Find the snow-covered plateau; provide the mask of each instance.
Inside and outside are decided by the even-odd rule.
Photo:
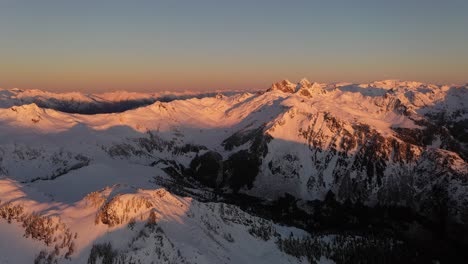
[[[0,263],[345,263],[466,263],[468,242],[468,85],[437,85],[405,81],[389,80],[363,84],[322,84],[303,79],[296,83],[283,80],[262,91],[215,93],[143,93],[117,92],[101,94],[55,93],[36,90],[0,89]]]

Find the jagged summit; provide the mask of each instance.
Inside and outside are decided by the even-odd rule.
[[[306,87],[309,87],[313,84],[306,78],[302,78],[298,83],[298,89]]]
[[[322,95],[326,93],[325,89],[327,85],[325,84],[321,84],[316,82],[310,83],[307,79],[303,79],[297,84],[298,89],[297,89],[296,93],[306,97],[311,97],[315,95]]]
[[[310,82],[307,78],[302,78],[298,83],[294,83],[286,79],[273,84],[266,92],[275,91],[280,91],[286,93],[295,93],[299,94],[303,96],[310,97],[317,94],[326,94],[325,87],[329,86],[326,84],[322,84],[315,82]]]
[[[281,91],[287,93],[293,93],[296,91],[297,85],[293,83],[288,80],[284,79],[284,80],[278,82],[271,85],[271,87],[266,91],[277,91],[275,90]]]

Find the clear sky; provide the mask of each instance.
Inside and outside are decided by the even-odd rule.
[[[243,89],[262,88],[277,80],[287,78],[294,81],[306,77],[313,81],[328,82],[350,81],[361,82],[384,79],[400,79],[442,83],[468,83],[468,0],[400,0],[384,1],[378,0],[268,1],[254,0],[218,1],[196,0],[178,1],[100,0],[0,0],[0,88],[33,88],[57,91],[76,90],[94,92],[125,89],[135,91],[199,89]]]

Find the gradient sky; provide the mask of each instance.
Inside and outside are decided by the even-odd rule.
[[[307,1],[262,1],[258,0],[216,1],[171,1],[72,0],[0,0],[0,88],[33,88],[57,91],[76,90],[90,92],[117,90],[148,91],[154,90],[215,89],[250,89],[263,88],[277,80],[287,78],[293,81],[306,77],[313,81],[336,82],[342,81],[361,82],[384,79],[400,79],[442,83],[468,83],[468,0],[434,0],[353,1],[349,0]]]

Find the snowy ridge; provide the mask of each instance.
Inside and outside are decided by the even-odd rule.
[[[109,113],[120,112],[148,105],[157,101],[170,101],[179,99],[196,98],[201,98],[215,95],[219,91],[199,92],[188,91],[182,92],[171,92],[167,91],[148,93],[120,91],[95,94],[86,94],[78,92],[56,93],[34,89],[28,90],[24,90],[16,88],[10,89],[0,89],[0,108],[6,108],[14,106],[20,106],[26,104],[36,104],[42,107],[70,113],[90,114]],[[223,91],[227,94],[234,94],[239,93],[239,91]]]

